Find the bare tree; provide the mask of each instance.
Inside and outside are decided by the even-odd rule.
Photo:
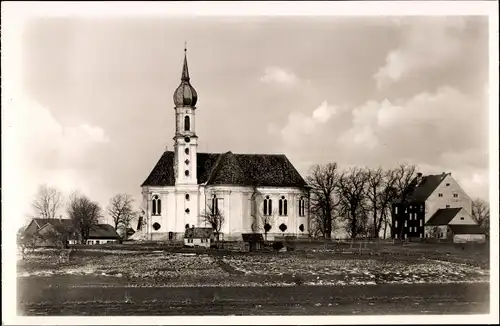
[[[118,194],[110,199],[109,204],[107,209],[108,213],[112,218],[114,225],[115,231],[121,226],[126,224],[125,228],[129,226],[131,221],[135,218],[135,215],[132,207],[133,199],[129,194]]]
[[[340,177],[338,183],[337,191],[340,201],[339,206],[341,214],[343,215],[347,222],[345,226],[347,232],[351,238],[355,238],[359,235],[363,234],[367,224],[365,210],[366,189],[367,179],[366,172],[362,169],[356,168],[352,168],[348,171],[343,173]]]
[[[60,191],[55,188],[47,186],[46,184],[42,184],[39,188],[35,199],[32,204],[34,210],[37,217],[48,219],[53,219],[56,217],[58,210],[62,204],[62,195]]]
[[[478,223],[479,226],[484,229],[486,235],[489,236],[490,218],[490,210],[489,203],[479,198],[477,198],[472,201],[472,217],[476,223]]]
[[[307,179],[309,186],[311,186],[310,201],[310,212],[314,225],[325,238],[331,238],[336,215],[336,210],[340,202],[335,191],[338,186],[340,176],[338,172],[338,168],[336,163],[329,163],[325,165],[316,165],[312,167],[311,172]]]
[[[381,215],[379,220],[384,223],[384,233],[383,237],[386,238],[388,225],[392,231],[391,210],[391,204],[396,200],[397,196],[397,190],[395,186],[396,180],[396,174],[394,169],[391,169],[384,171],[383,176],[384,180],[383,184],[383,188],[379,196],[379,207]]]
[[[98,225],[100,220],[103,216],[102,215],[102,211],[100,205],[96,202],[91,201],[90,199],[85,196],[74,193],[70,198],[68,209],[68,216],[72,219],[74,228],[79,235],[82,243],[86,243],[90,233]]]
[[[379,211],[381,211],[381,195],[383,191],[384,185],[384,177],[382,168],[378,167],[380,168],[374,169],[367,169],[366,174],[367,184],[366,191],[366,195],[369,206],[370,211],[372,215],[372,219],[370,231],[372,237],[378,238],[379,233],[381,228],[382,218],[379,218]]]
[[[216,238],[216,242],[220,242],[220,234],[225,221],[224,216],[221,211],[217,206],[213,207],[213,206],[207,203],[205,210],[202,212],[201,217],[203,222],[211,226],[215,234]]]

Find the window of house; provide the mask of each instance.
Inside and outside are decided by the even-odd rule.
[[[190,129],[190,120],[189,116],[185,116],[184,119],[184,129],[185,131],[189,131]]]
[[[446,183],[446,186],[450,186],[450,183]]]
[[[161,200],[158,195],[154,195],[152,198],[152,214],[155,215],[161,215]]]
[[[464,217],[460,217],[460,220],[464,220]]]
[[[272,198],[271,200],[269,196],[266,196],[264,200],[263,210],[263,214],[266,215],[271,215],[272,213]]]
[[[442,193],[438,193],[438,197],[443,197],[443,194]]]
[[[100,241],[98,240],[96,240],[96,244],[100,244]]]
[[[423,234],[421,232],[420,234],[420,238],[423,238]]]
[[[424,212],[425,206],[423,203],[420,207],[420,212]]]
[[[279,200],[279,215],[282,216],[286,216],[287,214],[287,199],[286,201],[285,196],[281,196],[281,198]]]
[[[186,193],[185,198],[188,202],[190,200],[190,196],[191,195],[187,194]]]
[[[396,206],[395,205],[394,210],[395,214],[399,213],[398,212],[398,207]]]
[[[189,148],[186,148],[185,150],[185,154],[188,155],[189,155]]]
[[[446,205],[446,208],[449,208],[450,206],[451,205]]]
[[[423,225],[423,219],[420,219],[420,227],[424,226]]]
[[[218,210],[218,203],[216,195],[214,194],[212,197],[212,205],[211,210],[212,208],[212,214],[216,214],[216,213]]]
[[[303,197],[302,196],[299,200],[299,216],[305,216],[305,201]]]
[[[185,170],[185,176],[188,177],[190,173],[189,174],[189,170]]]
[[[404,227],[407,227],[407,221],[404,222]]]
[[[453,196],[455,198],[459,197],[458,196],[458,194],[454,193]]]
[[[398,226],[398,222],[396,219],[395,224],[395,228],[399,227]]]

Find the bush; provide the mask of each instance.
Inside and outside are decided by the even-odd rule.
[[[273,245],[273,249],[277,251],[281,250],[284,246],[282,242],[274,242]]]

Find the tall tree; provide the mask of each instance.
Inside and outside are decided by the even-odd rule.
[[[358,168],[353,168],[343,173],[339,178],[337,190],[340,202],[340,211],[346,221],[345,227],[347,232],[351,238],[355,238],[365,233],[365,229],[367,224],[365,208],[367,176],[365,170]]]
[[[307,178],[307,183],[311,186],[310,197],[310,205],[309,207],[314,226],[318,229],[325,239],[330,238],[332,233],[336,215],[336,210],[339,205],[339,200],[336,193],[340,177],[336,163],[329,163],[325,165],[316,165],[312,167],[310,174]]]
[[[389,169],[384,171],[383,178],[384,178],[383,187],[379,197],[379,207],[381,215],[380,219],[384,224],[384,239],[386,238],[388,225],[392,231],[391,210],[391,205],[397,198],[398,193],[395,186],[396,180],[396,173],[394,169]]]
[[[366,195],[369,207],[372,216],[371,231],[371,237],[378,238],[382,223],[382,218],[379,218],[379,213],[381,210],[381,197],[384,187],[384,177],[382,168],[378,167],[380,168],[374,169],[367,169],[366,174]]]
[[[127,228],[130,224],[131,221],[135,218],[135,214],[132,206],[133,202],[133,198],[128,194],[118,194],[110,199],[109,204],[107,209],[108,213],[112,218],[114,225],[115,231],[121,226]]]
[[[205,210],[202,212],[201,217],[203,222],[211,226],[215,234],[216,238],[216,242],[220,242],[220,234],[225,221],[224,215],[221,211],[217,206],[213,207],[213,206],[207,203]]]
[[[91,231],[95,229],[102,217],[103,217],[101,208],[97,202],[94,202],[85,196],[74,193],[71,195],[68,207],[68,216],[72,219],[74,228],[79,235],[82,243],[86,243],[87,240]]]
[[[45,184],[39,186],[37,194],[35,199],[32,204],[36,216],[41,218],[52,219],[56,218],[57,213],[62,204],[62,195],[60,191],[53,187],[50,187]]]
[[[472,217],[479,226],[484,229],[486,235],[489,236],[490,220],[490,210],[489,203],[479,198],[477,198],[472,201]]]

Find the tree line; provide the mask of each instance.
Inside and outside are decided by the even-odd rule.
[[[408,187],[417,174],[417,169],[415,165],[401,164],[394,168],[384,169],[380,167],[376,168],[364,168],[354,167],[341,171],[336,163],[330,163],[323,165],[314,165],[306,181],[311,186],[310,199],[310,212],[312,223],[311,236],[329,238],[335,229],[343,229],[350,238],[369,237],[378,239],[383,229],[383,239],[390,235],[392,228],[391,211],[392,203],[398,199],[406,201],[410,195],[407,191]],[[472,215],[478,224],[487,230],[489,226],[489,204],[481,199],[474,199],[473,204]]]

